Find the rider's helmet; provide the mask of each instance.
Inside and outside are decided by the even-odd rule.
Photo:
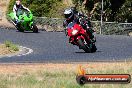
[[[21,0],[16,0],[16,6],[19,7],[21,6]]]
[[[74,13],[72,9],[70,8],[66,9],[65,8],[64,15],[66,19],[66,20],[70,20],[74,18]]]

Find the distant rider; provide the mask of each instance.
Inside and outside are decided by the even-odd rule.
[[[86,31],[90,36],[91,41],[94,42],[95,42],[94,35],[93,36],[94,29],[93,31],[91,23],[88,18],[88,17],[80,13],[74,8],[69,8],[64,11],[64,15],[66,19],[64,20],[63,25],[64,26],[66,35],[67,35],[67,29],[66,28],[70,22],[75,22],[81,25]]]
[[[17,12],[20,8],[20,11],[22,9],[27,11],[30,12],[30,10],[22,5],[21,2],[21,0],[16,0],[16,2],[13,8],[13,10],[15,18],[15,23],[18,24],[19,22],[18,21],[18,17]]]

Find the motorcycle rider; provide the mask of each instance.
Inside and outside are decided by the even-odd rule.
[[[65,18],[66,18],[63,23],[64,29],[64,30],[67,36],[67,28],[66,28],[70,22],[75,22],[81,25],[86,31],[90,36],[91,41],[94,42],[95,42],[95,39],[93,34],[94,30],[93,31],[91,23],[88,18],[88,17],[78,12],[75,7],[73,8],[71,8],[65,9],[64,14]]]
[[[30,10],[22,5],[21,2],[21,0],[16,0],[16,2],[13,8],[14,15],[15,17],[15,22],[17,26],[19,24],[17,12],[20,8],[21,9],[28,11],[30,14]]]

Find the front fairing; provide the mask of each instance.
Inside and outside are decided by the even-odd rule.
[[[80,29],[81,28],[76,26],[79,25],[73,22],[69,23],[67,27],[68,33],[68,35],[69,37],[74,36],[78,34],[80,30]],[[71,32],[75,31],[77,30],[78,31],[74,34]]]
[[[24,11],[22,15],[19,15],[19,19],[18,19],[21,24],[25,29],[26,31],[30,31],[33,23],[33,14],[26,11],[25,13]]]
[[[24,12],[23,14],[19,16],[19,22],[21,22],[21,23],[25,28],[27,31],[30,30],[33,23],[33,14],[28,12]]]
[[[29,11],[26,11],[22,9],[18,9],[17,13],[16,13],[19,19],[19,20],[24,21],[28,22],[26,21],[32,21],[33,17],[33,14],[28,12]]]
[[[67,28],[68,30],[68,35],[70,40],[68,41],[73,42],[75,43],[73,44],[77,44],[78,37],[79,38],[85,39],[83,38],[85,38],[88,43],[89,37],[86,31],[86,30],[83,29],[81,25],[74,23],[70,23],[72,24],[69,24]],[[74,35],[72,34],[73,30],[78,30],[78,32]]]
[[[81,34],[86,34],[86,30],[83,29],[82,26],[76,23],[70,22],[72,23],[69,23],[67,27],[68,35],[69,37],[73,37]],[[73,35],[73,33],[71,33],[75,30],[79,31],[77,32]]]
[[[33,14],[23,13],[23,14],[19,16],[19,20],[21,21],[28,22],[33,21]]]

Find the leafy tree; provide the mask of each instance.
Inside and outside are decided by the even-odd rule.
[[[44,16],[49,17],[62,17],[62,14],[60,13],[55,13],[60,11],[58,11],[58,10],[62,11],[65,7],[65,5],[63,5],[62,0],[22,0],[22,4],[27,7],[32,11],[34,15],[40,17]],[[8,12],[11,12],[14,4],[15,2],[15,0],[10,0],[10,3]],[[61,6],[61,8],[58,7]]]
[[[127,21],[128,22],[132,22],[132,0],[104,0],[104,6],[103,17],[103,21],[112,21],[123,22]],[[93,12],[92,15],[92,20],[100,20],[101,12],[101,4],[102,0],[87,0],[87,3],[85,5],[85,9],[83,10],[87,10],[88,13],[91,13],[91,11]],[[84,0],[73,0],[73,1],[75,4],[80,3],[81,5]]]
[[[103,21],[108,21],[125,22],[132,22],[132,0],[104,0],[102,1],[104,1],[104,6],[103,17]],[[56,17],[61,18],[63,17],[62,13],[63,15],[63,10],[68,6],[64,4],[63,5],[63,0],[22,0],[22,3],[32,11],[35,16],[42,17],[44,16],[49,17]],[[83,6],[83,3],[85,0],[72,0],[74,5],[78,8],[77,9],[81,11],[82,12],[87,13],[92,15],[92,20],[100,20],[101,12],[101,2],[102,0],[91,0],[86,0],[86,3]],[[14,4],[15,2],[15,0],[10,0],[9,8],[8,12],[11,12]]]

